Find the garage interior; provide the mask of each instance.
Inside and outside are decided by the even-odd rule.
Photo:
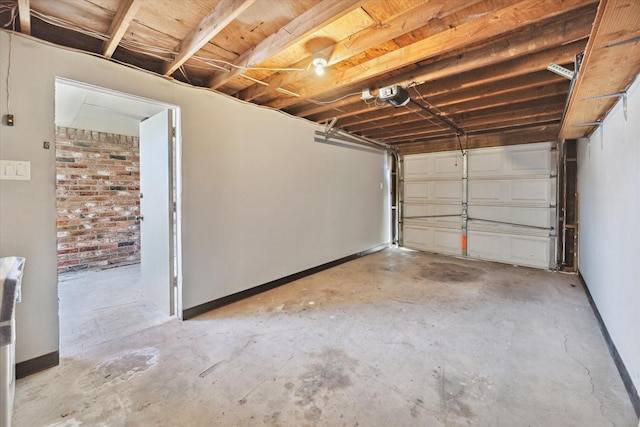
[[[17,425],[135,424],[308,425],[636,425],[640,412],[640,286],[639,241],[640,96],[636,79],[640,69],[640,3],[633,0],[492,0],[470,1],[377,0],[193,0],[181,2],[135,0],[0,0],[1,159],[0,256],[18,255],[27,258],[21,302],[16,306],[16,402],[14,420]],[[56,155],[49,147],[56,137],[56,85],[61,82],[159,104],[165,111],[139,117],[141,129],[165,117],[164,177],[140,198],[141,240],[167,235],[158,258],[146,258],[143,241],[141,269],[122,279],[148,293],[164,318],[123,336],[114,336],[69,358],[59,352],[63,304],[57,300]],[[160,230],[150,228],[157,210],[167,217]],[[161,208],[151,210],[153,191],[164,192]]]

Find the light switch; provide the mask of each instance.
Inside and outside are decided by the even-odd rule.
[[[25,161],[0,160],[0,180],[30,180],[30,161]]]

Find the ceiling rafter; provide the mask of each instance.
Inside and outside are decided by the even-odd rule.
[[[406,84],[414,79],[429,81],[426,85],[417,87],[423,97],[430,99],[435,96],[448,94],[460,90],[481,87],[488,84],[497,83],[503,80],[527,75],[531,73],[546,70],[547,65],[551,62],[565,63],[572,62],[577,53],[582,52],[586,44],[586,40],[581,40],[573,43],[519,57],[510,61],[494,63],[485,67],[470,70],[464,73],[456,73],[454,67],[447,67],[440,69],[437,64],[432,67],[426,67],[422,70],[412,70],[380,82],[384,84],[392,84],[398,79],[401,84]],[[313,120],[320,122],[333,115],[329,111],[325,117],[320,115]],[[431,79],[433,75],[443,78]],[[338,124],[343,126],[344,121]]]
[[[550,97],[563,96],[566,92],[568,88],[568,82],[561,82],[541,87],[528,88],[517,91],[497,95],[479,100],[472,100],[465,103],[456,104],[456,110],[448,109],[439,104],[435,104],[436,108],[448,116],[455,114],[466,113],[479,110],[488,109],[492,109],[518,103],[542,100],[547,99]],[[376,114],[369,117],[367,121],[362,122],[351,125],[342,125],[347,131],[357,133],[373,129],[401,125],[402,126],[421,121],[417,115],[405,115],[388,118],[386,114]]]
[[[568,86],[569,82],[562,77],[544,70],[539,72],[505,79],[475,87],[453,90],[445,94],[433,96],[426,89],[422,96],[434,105],[443,106],[454,105],[474,101],[480,102],[491,97],[502,96],[509,98],[509,94],[539,87],[553,86],[559,84],[563,84]],[[381,113],[380,109],[374,109],[360,99],[354,102],[340,107],[341,113],[335,110],[323,112],[315,115],[306,116],[309,120],[320,122],[325,121],[328,114],[339,119],[343,124],[353,116],[365,116],[369,113],[377,111]],[[415,89],[423,90],[418,85]]]
[[[584,123],[592,123],[602,119],[617,101],[616,97],[593,99],[600,96],[625,91],[640,71],[640,45],[638,21],[640,14],[640,2],[636,0],[602,0],[596,16],[591,35],[573,93],[568,102],[566,114],[561,127],[560,138],[566,139],[584,137],[590,134],[595,128],[594,126],[575,126]],[[612,74],[612,66],[625,63],[625,67]]]
[[[0,27],[28,29],[20,20],[30,13],[31,32],[39,38],[93,54],[105,52],[123,62],[188,84],[214,90],[319,123],[336,119],[335,129],[387,140],[398,147],[429,150],[449,146],[455,133],[419,108],[418,104],[458,124],[475,141],[489,142],[476,135],[515,135],[530,143],[559,127],[571,81],[546,70],[551,62],[572,70],[576,56],[588,50],[573,93],[584,87],[565,121],[598,121],[617,100],[601,96],[620,91],[640,71],[639,2],[632,0],[191,0],[187,8],[170,1],[126,0],[77,1],[73,0],[13,0],[14,13],[0,14]],[[397,84],[408,90],[413,101],[402,109],[369,97],[367,103],[360,98],[365,88],[375,97],[381,88]],[[308,66],[319,51],[328,56],[329,66],[323,76],[316,76]],[[581,134],[593,129],[566,125],[565,129]],[[228,66],[215,68],[216,60],[229,62]]]
[[[329,66],[347,59],[383,43],[424,26],[428,22],[435,18],[439,19],[478,2],[466,0],[451,0],[444,3],[429,2],[421,4],[384,22],[385,31],[380,31],[379,26],[373,26],[354,34],[327,47],[318,53],[329,57]],[[274,91],[279,87],[298,82],[310,74],[306,73],[287,73],[279,72],[269,77],[268,86],[256,84],[245,89],[237,94],[238,98],[248,101],[258,98]],[[290,67],[305,67],[313,60],[312,56],[307,56]]]
[[[410,68],[406,72],[378,82],[385,84],[395,84],[406,85],[412,82],[433,81],[441,78],[466,72],[501,62],[512,61],[516,58],[549,49],[551,47],[569,44],[567,40],[575,41],[583,40],[589,35],[595,7],[588,7],[580,13],[573,15],[568,23],[563,20],[554,21],[539,28],[535,28],[525,32],[500,38],[489,43],[467,51],[462,55],[456,55],[422,66],[417,70]],[[319,106],[311,104],[301,104],[295,108],[287,109],[290,113],[307,117],[320,112],[352,103],[360,97],[354,96],[326,106]],[[573,62],[573,56],[582,51],[584,45],[580,44],[576,49],[569,61]],[[340,92],[337,96],[354,92],[353,87],[349,87]],[[535,32],[544,34],[533,40]],[[364,81],[359,87],[363,86],[368,82]],[[540,69],[545,69],[548,63]],[[450,87],[446,86],[449,92]]]
[[[31,35],[31,13],[30,0],[18,0],[18,9],[20,25],[21,32],[24,34]]]
[[[515,129],[504,130],[497,132],[486,132],[468,135],[463,141],[464,148],[468,149],[518,144],[522,141],[537,142],[544,142],[556,139],[559,128],[559,124],[549,124],[519,127]],[[401,155],[433,152],[458,150],[458,140],[455,136],[435,139],[418,140],[414,142],[401,143],[396,145]]]
[[[485,129],[494,129],[507,127],[511,127],[518,124],[528,124],[543,123],[551,121],[555,121],[559,123],[564,104],[558,104],[546,107],[535,107],[536,109],[518,111],[518,117],[510,116],[505,114],[488,117],[484,117],[457,123],[465,132],[471,132],[480,128]],[[374,129],[353,133],[359,135],[374,139],[390,142],[395,139],[404,140],[421,136],[443,136],[451,133],[451,129],[447,129],[443,127],[425,125],[423,118],[422,123],[416,121],[409,125],[405,125],[393,127],[387,127],[379,129]]]
[[[272,108],[281,109],[297,103],[302,99],[321,95],[332,90],[332,87],[338,85],[342,86],[356,83],[384,74],[387,70],[411,65],[428,58],[442,53],[442,49],[452,50],[465,47],[481,39],[488,39],[540,21],[585,5],[583,0],[523,0],[523,1],[496,11],[460,25],[450,30],[439,33],[361,64],[360,65],[332,75],[330,86],[305,87],[298,91],[300,98],[279,98],[266,104]]]
[[[296,18],[287,25],[261,42],[255,48],[241,54],[234,62],[234,66],[248,68],[258,65],[307,36],[312,34],[336,19],[343,16],[364,4],[367,0],[323,0],[323,1]],[[207,85],[213,89],[218,89],[230,80],[243,72],[243,68],[234,68],[228,73],[216,73],[209,81]]]
[[[103,55],[108,58],[112,56],[127,30],[131,22],[142,5],[144,0],[124,0],[120,5],[112,22],[108,31],[109,39],[105,40],[103,44]]]
[[[182,41],[177,48],[178,54],[172,61],[164,66],[163,73],[166,76],[170,75],[214,37],[230,24],[234,20],[257,0],[221,0],[212,11],[203,18],[200,22]]]
[[[536,120],[545,121],[552,119],[559,121],[564,105],[564,96],[557,96],[544,97],[544,103],[533,105],[527,102],[521,102],[505,107],[488,107],[481,110],[449,116],[454,121],[466,131],[468,127],[488,124],[497,122],[504,126],[514,120],[529,119],[532,123]],[[354,132],[360,135],[376,138],[407,136],[416,135],[423,126],[418,115],[410,114],[407,121],[379,128],[372,128]]]

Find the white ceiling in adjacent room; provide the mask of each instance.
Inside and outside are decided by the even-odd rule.
[[[111,133],[125,135],[138,136],[139,130],[139,122],[165,109],[166,107],[140,99],[135,99],[107,92],[65,83],[58,81],[56,85],[55,124],[57,126]]]

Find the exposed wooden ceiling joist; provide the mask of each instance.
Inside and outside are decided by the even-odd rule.
[[[407,85],[412,82],[428,82],[430,86],[438,85],[449,92],[456,89],[446,82],[441,83],[436,80],[480,69],[498,63],[512,63],[508,66],[515,72],[526,74],[540,70],[545,70],[550,60],[560,63],[573,62],[575,55],[582,52],[591,28],[595,5],[589,5],[572,16],[570,21],[562,20],[552,22],[539,28],[535,27],[525,32],[499,38],[489,43],[467,51],[459,55],[453,55],[415,69],[410,68],[404,73],[394,75],[391,79],[376,80],[377,86],[370,89],[393,84]],[[287,109],[290,113],[307,117],[322,111],[340,107],[360,98],[356,95],[326,106],[320,106],[310,103],[297,105]],[[521,61],[519,72],[513,65],[515,59],[520,57],[529,58]],[[334,98],[354,91],[354,87],[350,87],[343,93],[333,93]],[[532,55],[543,50],[537,62]],[[537,70],[533,70],[524,63],[535,64]],[[548,51],[555,46],[560,46],[557,50]],[[424,96],[433,96],[430,92]],[[474,76],[469,77],[475,81]]]
[[[359,54],[387,41],[422,27],[436,17],[446,16],[474,3],[469,0],[450,0],[445,3],[428,2],[421,4],[402,13],[389,20],[349,36],[347,40],[340,40],[318,52],[320,54],[329,58],[328,67]],[[296,74],[280,72],[270,76],[267,86],[259,84],[254,85],[240,92],[238,98],[248,101],[258,98],[274,91],[280,87],[297,82],[309,76],[300,72]],[[291,66],[306,68],[313,58],[309,56]],[[380,26],[384,26],[384,31],[380,31]]]
[[[618,100],[617,96],[603,97],[625,91],[640,71],[640,2],[636,0],[601,0],[591,35],[573,93],[569,101],[560,132],[560,139],[571,139],[589,136],[597,126],[585,126],[586,123],[594,123],[602,120],[606,114]]]
[[[336,19],[361,6],[366,0],[323,0],[320,4],[309,10],[281,29],[264,40],[252,50],[246,52],[239,56],[233,64],[238,67],[253,67],[262,63],[276,54],[306,37]],[[232,78],[242,73],[244,68],[232,68],[229,73],[218,73],[212,77],[208,84],[210,88],[215,89],[219,88]]]
[[[438,80],[432,84],[423,85],[418,88],[421,95],[429,99],[435,96],[447,94],[461,90],[475,88],[481,90],[486,85],[503,81],[507,79],[545,70],[550,62],[566,63],[572,61],[575,55],[583,50],[587,40],[582,40],[570,44],[522,57],[506,63],[498,63],[482,68],[473,70],[466,73],[456,74],[444,79]],[[331,117],[331,111],[323,118],[316,121],[321,122]],[[348,126],[351,122],[343,120],[339,126]],[[317,118],[324,117],[318,114]]]
[[[505,142],[504,134],[528,143],[559,128],[570,82],[545,69],[552,62],[572,69],[576,55],[584,53],[590,36],[589,49],[574,92],[582,91],[570,106],[569,113],[598,111],[597,121],[606,113],[616,99],[580,100],[627,87],[608,84],[619,79],[628,82],[638,73],[639,2],[632,0],[602,0],[601,15],[595,23],[599,0],[187,0],[183,2],[134,0],[4,0],[15,13],[0,13],[0,28],[18,28],[15,10],[29,4],[33,34],[48,41],[106,56],[189,84],[216,90],[259,105],[268,106],[320,123],[337,118],[335,127],[352,133],[383,139],[398,147],[445,148],[456,131],[432,115],[455,122],[464,132],[485,144],[487,134]],[[375,98],[381,88],[397,84],[409,92],[412,102],[401,109]],[[317,77],[309,67],[316,53],[323,53],[330,61],[324,75]],[[368,89],[373,98],[361,100],[362,90]],[[604,65],[594,66],[593,57],[600,58]]]
[[[103,55],[108,58],[112,56],[130,24],[139,9],[143,5],[143,0],[124,0],[120,5],[112,22],[108,32],[109,38],[104,42],[103,49]]]
[[[449,107],[441,103],[434,104],[438,109],[448,116],[488,109],[493,112],[499,107],[509,106],[520,103],[537,101],[559,96],[563,99],[569,85],[568,81],[560,81],[560,82],[498,94],[455,104]],[[371,129],[382,128],[389,128],[395,126],[406,126],[411,123],[420,121],[420,117],[410,114],[409,110],[399,110],[401,114],[391,117],[389,112],[384,110],[378,111],[373,110],[367,114],[360,115],[352,124],[342,123],[343,128],[350,132],[360,133]],[[408,113],[403,115],[403,111]]]
[[[517,129],[503,130],[497,132],[479,133],[466,136],[459,141],[455,136],[436,140],[419,141],[398,145],[397,148],[402,155],[443,151],[450,151],[459,149],[459,143],[466,149],[511,145],[525,143],[545,142],[555,140],[559,131],[559,124],[556,123],[522,127]]]
[[[333,85],[347,86],[383,74],[390,69],[395,69],[411,65],[435,55],[442,53],[443,45],[449,50],[462,48],[480,40],[498,36],[506,32],[512,31],[517,28],[532,24],[567,11],[584,5],[584,1],[578,0],[551,1],[547,0],[526,0],[470,21],[448,31],[441,32],[394,51],[338,73],[331,74]],[[331,91],[332,87],[323,86],[315,87],[306,86],[299,91],[300,97],[304,99],[320,96],[325,93]],[[287,107],[298,102],[296,98],[290,98],[282,97],[266,105],[278,109]]]
[[[178,53],[174,59],[164,67],[163,74],[166,76],[170,75],[199,50],[217,34],[221,31],[255,2],[257,0],[221,0],[215,8],[207,15],[198,24],[180,44],[177,49]]]
[[[18,9],[20,24],[21,33],[29,35],[31,34],[31,19],[30,4],[30,0],[18,0]]]

